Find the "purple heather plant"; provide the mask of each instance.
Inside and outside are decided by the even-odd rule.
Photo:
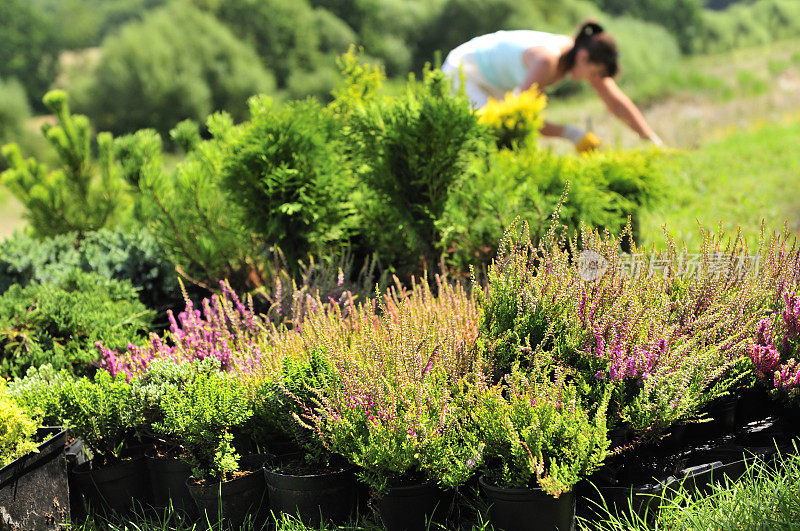
[[[255,314],[250,296],[243,302],[226,281],[220,281],[221,292],[203,300],[201,304],[202,311],[195,308],[193,302],[187,298],[185,310],[176,317],[168,310],[170,329],[164,338],[152,333],[149,343],[141,347],[130,343],[125,354],[106,348],[100,341],[96,343],[101,355],[100,367],[110,372],[114,376],[122,372],[129,379],[146,372],[148,366],[154,359],[167,359],[177,363],[190,360],[218,359],[221,371],[251,372],[268,362],[263,353],[265,339],[270,329],[261,317]]]
[[[797,291],[783,293],[782,308],[777,309],[773,318],[765,318],[760,322],[750,346],[749,354],[760,380],[773,389],[774,394],[785,397],[792,403],[800,403],[800,366],[797,361],[800,356],[800,298]]]
[[[325,353],[337,373],[337,386],[320,391],[316,400],[298,418],[328,449],[362,468],[361,478],[379,494],[391,485],[407,481],[431,480],[449,486],[462,483],[474,472],[480,453],[479,444],[463,427],[454,400],[463,379],[481,367],[476,356],[477,310],[474,302],[459,285],[451,286],[437,276],[436,297],[427,282],[415,283],[409,291],[399,287],[390,290],[382,299],[351,306],[343,313],[336,306],[305,319],[302,331],[303,348]]]
[[[489,283],[481,305],[481,343],[486,346],[496,381],[518,364],[521,368],[541,365],[542,359],[574,375],[588,404],[597,404],[607,383],[615,385],[609,409],[609,424],[624,423],[652,436],[676,422],[696,416],[707,403],[726,394],[747,377],[747,346],[760,319],[767,315],[778,290],[797,281],[798,252],[783,233],[760,239],[757,255],[761,261],[756,268],[741,237],[726,238],[723,233],[705,233],[697,270],[690,273],[682,270],[689,259],[685,247],[681,252],[668,236],[666,250],[648,257],[633,245],[631,258],[645,261],[642,268],[628,268],[620,251],[620,239],[584,228],[570,241],[558,236],[555,225],[539,245],[533,245],[524,226],[513,226],[501,243],[497,260],[489,267]],[[607,261],[603,275],[587,277],[579,269],[578,249],[589,251]],[[778,376],[784,386],[794,383],[795,365],[787,362]]]

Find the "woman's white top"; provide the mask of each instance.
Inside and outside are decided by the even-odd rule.
[[[512,31],[501,31],[476,37],[463,44],[451,52],[452,59],[460,58],[469,53],[473,54],[479,68],[486,80],[499,89],[511,91],[522,85],[528,73],[528,69],[523,60],[523,53],[527,48],[540,47],[548,48],[560,56],[562,48],[572,41],[567,36],[531,30],[516,30]]]

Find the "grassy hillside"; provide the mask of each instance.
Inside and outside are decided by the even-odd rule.
[[[660,206],[649,211],[643,220],[642,235],[646,243],[663,243],[662,223],[676,237],[685,241],[690,248],[698,246],[698,222],[706,227],[716,227],[721,220],[726,230],[734,230],[740,225],[745,236],[754,241],[759,233],[762,219],[768,229],[780,228],[786,220],[791,231],[800,229],[800,161],[796,148],[800,143],[800,113],[781,123],[763,124],[736,131],[721,139],[709,142],[701,150],[679,152],[666,163],[669,189]]]

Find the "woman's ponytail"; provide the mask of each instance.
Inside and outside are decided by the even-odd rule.
[[[602,33],[604,31],[603,27],[596,22],[592,20],[585,22],[579,29],[575,41],[577,42],[580,40],[591,39],[592,36]]]
[[[605,65],[606,75],[612,77],[616,75],[619,69],[618,64],[618,50],[614,39],[606,32],[602,26],[592,19],[583,23],[579,28],[576,35],[573,48],[564,54],[561,60],[564,71],[570,71],[574,65],[577,51],[585,48],[589,54],[589,60],[594,63],[600,63]]]

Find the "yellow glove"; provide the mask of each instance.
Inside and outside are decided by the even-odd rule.
[[[595,150],[599,147],[602,143],[601,139],[596,135],[588,131],[575,145],[576,150],[580,153],[584,153]]]

